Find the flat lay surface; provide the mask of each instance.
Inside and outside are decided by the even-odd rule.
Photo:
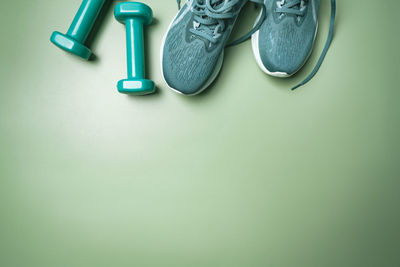
[[[400,70],[398,17],[399,1],[337,1],[337,16],[334,39],[320,70],[308,84],[294,91],[289,90],[311,72],[323,48],[329,28],[330,0],[321,0],[318,33],[313,52],[308,62],[295,76],[285,79],[269,77],[257,66],[250,41],[226,49],[222,70],[213,84],[201,94],[191,97],[180,95],[170,90],[163,80],[160,65],[160,46],[166,30],[178,11],[175,0],[150,0],[142,1],[153,9],[153,25],[145,27],[146,78],[155,81],[157,93],[146,96],[129,96],[117,93],[117,82],[127,77],[125,27],[114,18],[115,1],[107,1],[87,43],[96,56],[89,62],[65,53],[49,41],[52,31],[66,32],[80,4],[80,0],[39,0],[35,1],[1,1],[0,8],[1,47],[0,52],[1,79],[0,102],[0,267],[99,267],[104,266],[195,267],[334,267],[400,266],[399,162],[400,154],[399,98]],[[236,39],[250,30],[260,12],[253,5],[246,5],[239,16],[230,40]]]

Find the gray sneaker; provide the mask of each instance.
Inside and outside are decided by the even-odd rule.
[[[270,75],[280,77],[287,77],[296,73],[305,63],[311,54],[317,32],[318,20],[319,0],[263,0],[267,11],[267,17],[257,32],[252,35],[252,44],[254,55],[259,66],[264,72]],[[323,52],[317,65],[311,74],[301,83],[293,89],[297,88],[310,80],[318,70],[324,58],[332,39],[335,14],[335,0],[331,0],[331,22],[329,35]]]
[[[200,93],[210,85],[217,76],[222,66],[223,60],[224,49],[240,11],[247,2],[252,2],[263,4],[263,0],[188,0],[183,6],[173,20],[168,29],[161,46],[161,66],[164,79],[170,88],[177,92],[187,95],[194,95]],[[244,37],[241,41],[251,36],[251,34]]]

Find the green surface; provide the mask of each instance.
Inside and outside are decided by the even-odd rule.
[[[172,267],[331,267],[396,267],[400,265],[399,166],[399,97],[400,71],[398,13],[399,1],[339,1],[336,34],[331,48],[318,74],[309,84],[294,92],[288,90],[307,75],[318,58],[327,34],[329,15],[329,1],[321,0],[320,32],[311,62],[294,78],[283,80],[267,77],[257,68],[249,42],[226,51],[225,63],[217,82],[203,94],[192,98],[181,96],[169,90],[162,80],[159,64],[159,48],[163,35],[176,11],[175,0],[144,0],[154,11],[155,23],[146,31],[148,48],[148,76],[158,84],[158,94],[146,97],[131,97],[119,94],[116,88],[117,80],[126,77],[125,28],[113,18],[113,2],[89,44],[98,59],[88,62],[67,54],[50,43],[48,39],[54,30],[66,30],[80,4],[79,0],[42,0],[38,1],[4,1],[0,2],[1,64],[0,120],[0,267],[123,267],[127,266]],[[241,35],[252,26],[256,14],[243,18],[233,38]],[[255,13],[250,5],[246,12]]]

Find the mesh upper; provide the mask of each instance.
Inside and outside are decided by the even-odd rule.
[[[193,13],[187,12],[182,19],[181,16],[192,1],[189,1],[183,6],[175,20],[181,19],[170,28],[167,34],[164,45],[162,59],[162,65],[164,77],[169,86],[185,94],[193,94],[202,89],[213,74],[219,58],[229,36],[233,23],[229,24],[222,37],[217,44],[209,46],[210,42],[189,32],[189,28],[193,25]]]

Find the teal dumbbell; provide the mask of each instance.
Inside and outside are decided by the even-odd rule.
[[[152,11],[150,7],[142,3],[136,2],[124,2],[118,4],[115,8],[115,18],[120,22],[126,25],[127,57],[127,62],[128,78],[123,80],[119,81],[117,86],[120,93],[136,95],[144,95],[153,93],[155,90],[155,85],[153,81],[145,79],[144,41],[143,34],[143,25],[149,25],[152,21]]]
[[[50,41],[56,45],[60,48],[66,51],[76,55],[87,60],[89,59],[92,53],[90,49],[84,45],[85,42],[106,0],[84,0],[81,5],[67,33],[63,34],[59,32],[53,32]]]

